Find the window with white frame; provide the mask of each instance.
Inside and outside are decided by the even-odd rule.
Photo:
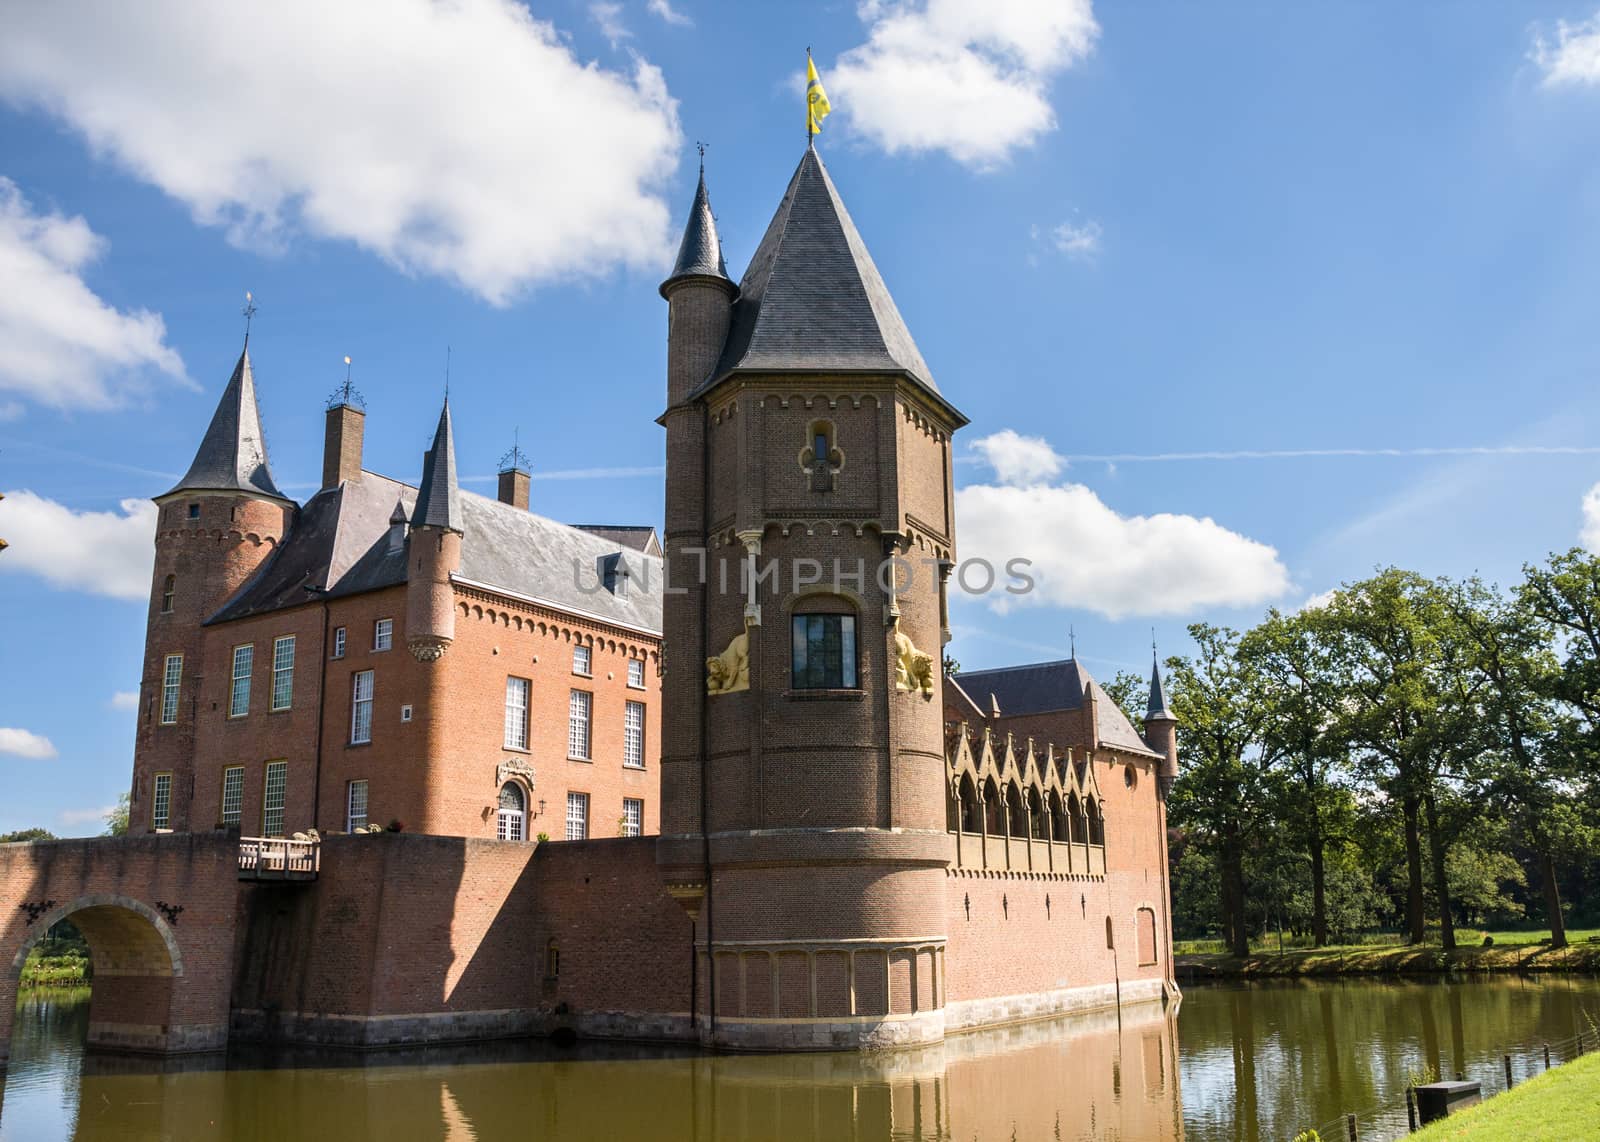
[[[233,655],[229,710],[229,717],[241,717],[248,713],[250,697],[251,677],[253,666],[253,643],[234,647]]]
[[[262,835],[268,837],[281,836],[284,831],[284,817],[286,797],[287,761],[269,761],[266,766],[265,774],[262,821]]]
[[[503,785],[498,798],[497,831],[497,839],[511,841],[523,841],[525,837],[525,813],[526,799],[521,787],[516,782],[508,782]]]
[[[508,675],[506,685],[503,746],[508,749],[526,750],[528,746],[530,680]]]
[[[586,645],[576,645],[573,652],[573,673],[584,676],[592,676],[592,649]]]
[[[347,633],[345,627],[341,626],[335,629],[333,633],[333,641],[331,657],[335,659],[342,659],[345,655]]]
[[[273,645],[272,690],[271,709],[277,711],[289,709],[292,704],[293,685],[296,639],[293,635],[276,638]]]
[[[590,757],[590,721],[592,696],[590,692],[575,689],[570,692],[569,709],[569,730],[568,757],[587,761]]]
[[[183,661],[183,655],[167,655],[164,664],[161,715],[161,724],[173,724],[177,720]]]
[[[354,673],[351,730],[351,744],[371,743],[372,738],[372,719],[374,692],[374,673],[371,669]]]
[[[169,773],[157,773],[154,778],[154,791],[152,801],[151,825],[154,830],[168,829],[170,820],[171,795],[173,775]]]
[[[241,823],[242,815],[242,800],[244,780],[244,768],[240,766],[226,767],[223,773],[220,822],[224,825],[237,825]]]
[[[393,621],[390,617],[376,620],[374,631],[373,651],[386,651],[392,648]]]
[[[347,832],[354,832],[367,826],[368,822],[368,780],[353,780],[348,783],[347,800]]]
[[[636,837],[642,834],[643,809],[643,799],[624,798],[623,803],[623,818],[621,824],[621,835],[625,837]]]
[[[645,706],[642,702],[626,701],[625,706],[624,749],[623,764],[629,767],[644,768]]]
[[[641,689],[645,687],[645,662],[641,659],[629,659],[627,666],[627,685],[632,688]]]
[[[579,840],[586,839],[588,832],[588,819],[589,797],[588,793],[569,792],[567,796],[566,840]]]

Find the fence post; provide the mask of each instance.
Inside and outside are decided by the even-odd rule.
[[[1506,1082],[1506,1089],[1509,1090],[1513,1087],[1512,1067],[1511,1056],[1508,1054],[1503,1056],[1504,1067]]]
[[[1576,1037],[1577,1054],[1581,1057],[1584,1053],[1583,1034],[1579,1031]]]
[[[1549,1044],[1545,1043],[1543,1046],[1543,1052],[1544,1068],[1547,1072],[1550,1068],[1550,1055]]]
[[[1358,1142],[1357,1122],[1356,1115],[1352,1113],[1346,1115],[1346,1123],[1349,1142]]]
[[[1415,1086],[1407,1086],[1406,1091],[1406,1100],[1409,1131],[1415,1133],[1418,1129],[1418,1116],[1415,1098]]]

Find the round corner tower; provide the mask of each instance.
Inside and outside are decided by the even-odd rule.
[[[702,178],[676,269],[661,289],[670,306],[666,526],[669,573],[664,624],[669,656],[662,698],[672,712],[663,743],[661,868],[668,887],[694,915],[702,973],[697,1003],[703,1040],[745,1049],[843,1049],[932,1041],[944,1034],[945,868],[949,863],[940,682],[946,572],[954,556],[950,435],[966,421],[939,392],[818,156],[807,150],[737,291],[724,270]]]

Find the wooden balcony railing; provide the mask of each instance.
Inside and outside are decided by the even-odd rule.
[[[246,837],[240,839],[239,856],[239,878],[254,880],[282,880],[299,881],[316,879],[320,862],[320,842],[282,838],[258,838]]]

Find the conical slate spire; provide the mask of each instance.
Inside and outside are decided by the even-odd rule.
[[[944,405],[930,372],[824,166],[816,151],[807,149],[741,281],[728,339],[720,361],[701,392],[734,372],[801,371],[902,373]]]
[[[695,277],[719,279],[733,285],[726,270],[714,217],[710,207],[703,166],[672,274],[659,287],[665,297],[670,286],[682,279]]]
[[[260,422],[251,364],[246,343],[191,465],[186,474],[168,494],[184,491],[242,491],[287,500],[277,487],[270,472],[266,444]]]
[[[1177,721],[1175,716],[1168,705],[1159,666],[1159,659],[1153,657],[1153,664],[1146,718],[1146,722],[1157,720]]]
[[[422,479],[411,522],[413,528],[434,527],[462,532],[461,515],[450,409],[446,397],[432,446],[425,455]]]

